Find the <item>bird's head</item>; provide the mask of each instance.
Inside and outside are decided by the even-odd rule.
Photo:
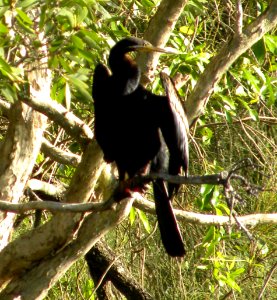
[[[153,46],[152,44],[145,40],[139,38],[133,37],[127,37],[118,42],[111,50],[111,54],[113,52],[123,55],[127,53],[135,51],[136,52],[158,52],[172,54],[176,54],[175,52],[165,49],[158,47]]]
[[[128,37],[121,40],[115,44],[112,48],[110,52],[109,59],[109,65],[111,70],[114,77],[118,82],[118,86],[122,88],[126,94],[133,92],[137,87],[140,81],[140,69],[137,65],[135,61],[127,53],[134,52],[153,52],[172,53],[172,51],[157,47],[154,46],[145,40],[133,37]]]

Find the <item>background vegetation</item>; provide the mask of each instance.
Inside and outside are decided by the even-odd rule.
[[[91,96],[92,73],[98,61],[106,63],[110,48],[121,38],[132,35],[142,38],[161,1],[152,0],[106,1],[83,0],[71,1],[46,1],[26,0],[22,1],[0,1],[0,92],[2,112],[6,103],[13,103],[26,97],[28,84],[26,77],[27,65],[41,58],[40,48],[44,42],[48,52],[48,66],[52,73],[51,98],[61,104],[93,129],[93,100]],[[106,234],[103,240],[114,252],[120,261],[140,285],[156,299],[257,299],[267,276],[276,265],[276,224],[258,225],[248,229],[255,238],[252,242],[240,228],[217,226],[203,226],[181,222],[180,224],[187,250],[186,259],[179,261],[169,258],[162,247],[154,216],[133,207],[128,219]],[[240,194],[241,200],[235,207],[237,214],[272,213],[277,209],[276,188],[277,87],[277,42],[276,28],[268,33],[236,61],[216,86],[201,116],[191,130],[190,157],[190,174],[200,175],[216,173],[230,168],[241,160],[250,158],[253,163],[251,167],[241,169],[241,174],[252,183],[265,189],[251,196],[238,184],[234,186]],[[236,31],[236,1],[223,1],[189,0],[185,7],[166,45],[183,53],[175,56],[162,56],[156,71],[155,80],[147,86],[155,93],[163,93],[158,74],[164,68],[173,77],[178,73],[189,75],[186,84],[178,90],[184,100],[190,95],[199,77],[209,62]],[[210,185],[196,186],[184,185],[175,201],[176,207],[188,211],[226,215],[229,211],[222,188]],[[81,259],[73,265],[48,293],[46,299],[95,299],[93,291],[96,284],[90,278],[85,260]],[[31,177],[58,185],[68,185],[75,171],[74,166],[57,162],[40,152]],[[49,122],[44,136],[56,147],[78,155],[82,154],[81,144],[55,122]],[[242,1],[244,26],[250,23],[267,8],[268,1]],[[31,229],[36,216],[30,213],[21,223],[18,219],[14,238]],[[276,277],[271,276],[264,293],[264,299],[276,299]],[[4,112],[1,118],[1,138],[5,137],[9,121]],[[111,298],[119,299],[123,297],[112,285],[110,289]],[[51,213],[43,213],[41,223],[46,223],[51,217]],[[100,180],[95,190],[98,196],[104,191]],[[38,38],[39,32],[44,32],[46,39],[42,41]],[[146,196],[151,200],[151,189]]]

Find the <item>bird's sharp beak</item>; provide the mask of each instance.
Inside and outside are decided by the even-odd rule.
[[[146,44],[144,45],[135,45],[131,47],[131,51],[148,52],[157,52],[169,54],[178,54],[178,51],[174,51],[174,49],[166,49],[158,47],[156,47],[150,44]]]

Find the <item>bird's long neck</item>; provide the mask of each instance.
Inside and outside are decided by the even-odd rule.
[[[115,81],[116,89],[117,90],[124,95],[127,95],[131,93],[138,87],[140,80],[141,75],[140,70],[135,61],[126,53],[122,53],[110,52],[109,63],[112,73],[113,77]]]

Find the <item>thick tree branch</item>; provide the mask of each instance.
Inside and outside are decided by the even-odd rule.
[[[272,0],[266,11],[259,16],[249,25],[244,28],[241,34],[235,34],[222,48],[217,55],[213,57],[203,73],[200,76],[195,87],[186,102],[186,110],[189,123],[190,124],[203,113],[207,102],[214,89],[215,86],[222,76],[237,59],[241,55],[257,42],[266,33],[275,27],[277,23],[277,0]]]
[[[151,20],[149,25],[143,37],[154,45],[160,47],[164,47],[168,40],[176,23],[180,16],[188,0],[162,0],[159,6],[157,11]],[[143,74],[143,84],[153,80],[154,72],[156,68],[161,53],[155,53],[150,53],[147,55],[142,55],[138,54],[137,60]]]
[[[76,214],[72,213],[64,214],[57,213],[50,221],[35,229],[30,231],[16,240],[8,244],[0,253],[0,284],[12,278],[27,269],[33,264],[48,255],[56,249],[64,245],[67,241],[71,240],[82,218],[81,214]],[[67,203],[71,203],[75,201],[88,202],[93,192],[100,170],[102,154],[99,150],[99,146],[95,143],[90,143],[83,155],[81,162],[77,168],[64,198]]]
[[[26,99],[23,99],[24,102],[36,110],[45,115],[50,119],[61,126],[69,135],[76,139],[80,143],[85,145],[87,139],[93,139],[93,134],[91,130],[88,125],[87,125],[81,120],[63,106],[55,101],[51,100],[50,96],[47,98],[43,98],[39,97]]]
[[[62,164],[69,165],[76,167],[80,161],[81,159],[79,155],[74,154],[67,151],[63,151],[52,145],[47,139],[43,138],[42,144],[41,146],[41,150],[44,154],[52,159],[57,162]],[[7,117],[9,118],[10,111],[11,105],[5,101],[1,99],[0,100],[0,109],[2,110],[2,114]],[[92,132],[90,136],[93,136]]]
[[[51,254],[50,253],[36,266],[29,270],[25,269],[25,274],[8,284],[6,288],[0,293],[0,300],[4,300],[14,299],[17,297],[23,300],[42,299],[45,297],[48,291],[56,282],[70,267],[73,263],[79,259],[103,236],[128,216],[134,199],[126,198],[116,205],[113,210],[107,210],[100,213],[93,213],[89,215],[80,223],[80,227],[76,234],[75,238],[62,249],[60,249],[55,253],[53,247]],[[68,213],[63,215],[69,218]],[[28,259],[32,259],[31,255]]]
[[[115,286],[127,299],[138,300],[148,300],[153,299],[151,295],[144,291],[129,273],[127,269],[123,266],[121,262],[117,261],[115,255],[107,246],[100,243],[97,243],[86,255],[86,260],[88,264],[90,271],[91,275],[93,278],[94,282],[98,287],[96,291],[97,296],[103,286],[107,281],[111,281]],[[102,279],[102,283],[98,282]]]
[[[64,151],[54,146],[49,142],[44,137],[42,145],[41,150],[45,155],[49,157],[53,160],[59,163],[67,165],[70,165],[76,168],[82,158],[78,155],[71,153],[67,151]]]
[[[46,118],[42,115],[20,101],[16,101],[11,107],[9,114],[10,122],[5,139],[0,151],[1,158],[0,165],[0,198],[10,202],[17,203],[22,195],[24,190],[25,185],[31,173],[41,146],[43,133],[46,126]],[[28,80],[30,81],[29,92],[29,96],[31,99],[36,96],[48,95],[50,89],[51,79],[49,70],[46,68],[42,70],[32,71],[28,73]],[[0,250],[8,243],[9,237],[13,224],[13,215],[9,214],[0,215]],[[10,106],[2,103],[2,108],[6,114]],[[34,63],[45,65],[48,61],[42,60]],[[40,50],[45,54],[45,49]]]

